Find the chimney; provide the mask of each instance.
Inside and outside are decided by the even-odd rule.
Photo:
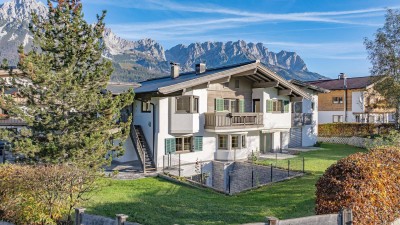
[[[206,64],[204,63],[199,63],[195,65],[195,68],[196,74],[201,74],[205,72],[206,72]]]
[[[175,78],[179,77],[179,72],[180,68],[179,63],[170,62],[172,63],[170,63],[171,67],[171,78],[175,79]]]
[[[338,77],[339,80],[343,80],[343,87],[346,88],[347,88],[347,75],[344,73],[340,73],[340,75]]]

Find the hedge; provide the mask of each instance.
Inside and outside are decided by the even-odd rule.
[[[374,124],[368,123],[370,124],[354,123],[331,123],[327,124],[318,124],[318,135],[321,137],[354,137],[352,136],[360,137],[364,137],[388,134],[390,130],[394,130],[395,126],[394,124]]]
[[[327,169],[324,175],[318,181],[316,185],[317,189],[316,196],[316,214],[324,214],[335,213],[343,208],[352,208],[354,217],[354,224],[389,224],[400,217],[400,148],[396,147],[374,149],[367,153],[357,153],[341,160]]]

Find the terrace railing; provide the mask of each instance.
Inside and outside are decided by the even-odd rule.
[[[254,112],[246,113],[239,113],[219,112],[212,113],[205,113],[205,129],[227,129],[238,128],[242,129],[251,128],[256,128],[264,126],[263,113],[252,113]]]

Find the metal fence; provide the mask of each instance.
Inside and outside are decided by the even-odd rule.
[[[185,177],[188,181],[207,186],[215,190],[229,194],[234,194],[274,182],[280,181],[304,174],[305,168],[305,158],[299,158],[287,160],[270,160],[256,161],[251,159],[246,162],[233,162],[211,161],[201,162],[203,161],[189,162],[182,160],[182,156],[179,154],[170,154],[163,157],[163,172],[168,175],[172,175],[178,177]]]

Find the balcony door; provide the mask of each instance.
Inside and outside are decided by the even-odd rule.
[[[262,112],[261,108],[260,99],[253,99],[253,112]]]

